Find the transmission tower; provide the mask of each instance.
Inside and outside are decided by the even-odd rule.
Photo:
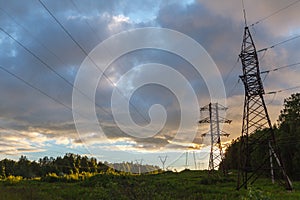
[[[210,104],[200,109],[201,112],[205,111],[209,111],[209,117],[203,119],[199,121],[200,124],[205,123],[209,123],[210,125],[210,132],[208,133],[202,134],[203,137],[209,135],[210,135],[211,139],[211,146],[208,171],[209,170],[210,171],[216,170],[219,166],[224,157],[222,149],[221,140],[221,136],[225,136],[227,137],[230,135],[220,130],[220,123],[231,123],[231,120],[226,119],[220,116],[219,111],[225,111],[228,109],[227,108],[217,103],[210,103]],[[222,165],[222,171],[225,172],[224,165]]]
[[[197,163],[196,158],[195,151],[193,151],[193,156],[194,162],[195,170],[197,170]]]
[[[243,40],[240,56],[239,54],[242,64],[243,75],[240,77],[244,85],[245,91],[244,107],[243,118],[241,142],[239,164],[239,168],[237,190],[243,187],[247,188],[248,183],[252,184],[261,175],[261,171],[268,169],[271,173],[272,179],[274,179],[274,172],[272,158],[274,157],[282,176],[285,181],[287,189],[291,190],[292,186],[291,182],[286,174],[282,163],[278,153],[278,150],[275,144],[275,138],[271,123],[264,100],[264,91],[262,81],[260,75],[258,56],[256,50],[249,28],[245,26]],[[251,154],[255,149],[254,144],[264,145],[270,150],[264,153],[265,157],[264,162],[254,169],[251,166]],[[259,130],[268,130],[268,133],[263,133],[255,140],[249,137],[250,135]]]
[[[162,168],[164,172],[165,169],[165,163],[168,157],[167,155],[163,156],[159,156],[159,158],[162,164]]]
[[[140,176],[141,172],[142,162],[145,160],[142,159],[137,159],[135,160],[137,165],[138,165],[138,173]]]
[[[189,168],[188,159],[188,151],[186,151],[185,154],[185,169],[188,169]]]

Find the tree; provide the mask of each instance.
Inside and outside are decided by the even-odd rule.
[[[292,179],[296,180],[300,180],[300,118],[300,93],[293,94],[284,100],[284,106],[280,113],[278,120],[278,128],[274,127],[276,141],[280,154],[282,160],[287,173]],[[238,160],[238,155],[240,143],[239,137],[238,139],[234,140],[231,144],[227,149],[225,155],[225,159],[221,162],[229,169],[237,169]],[[251,150],[251,158],[250,165],[254,168],[258,167],[262,160],[264,154],[268,152],[268,143],[260,144],[254,144],[250,146],[254,149]],[[249,138],[250,141],[254,141],[262,136],[264,137],[268,135],[268,129],[263,130],[258,130],[253,134]],[[276,165],[276,162],[273,163]]]
[[[21,176],[25,178],[29,178],[32,177],[32,172],[30,166],[31,168],[31,163],[27,158],[26,156],[21,155],[21,157],[20,157],[18,162],[16,164],[14,171],[14,175]]]
[[[5,167],[3,163],[4,162],[0,162],[0,178],[5,178],[6,176],[5,171]]]
[[[225,154],[225,158],[220,164],[220,169],[224,168],[222,167],[223,165],[225,169],[238,169],[238,165],[237,158],[239,157],[240,147],[239,139],[235,140],[232,140],[230,146],[226,149]]]
[[[88,157],[87,156],[83,156],[81,160],[81,167],[80,171],[82,172],[83,171],[90,172],[89,164]]]
[[[281,111],[279,118],[280,128],[285,129],[285,131],[289,131],[289,133],[294,133],[298,131],[299,131],[300,123],[300,93],[295,93],[297,94],[292,94],[291,97],[288,98],[284,100],[284,109],[282,110]]]
[[[300,109],[300,93],[296,93],[291,95],[291,97],[284,99],[284,108],[281,110],[280,115],[278,120],[279,126],[278,132],[276,136],[277,138],[277,142],[279,146],[281,152],[281,156],[288,174],[292,175],[293,178],[299,180],[300,178],[300,171],[299,167],[300,163]]]
[[[5,176],[14,175],[16,163],[15,161],[7,159],[5,159],[1,161],[3,164],[5,171]]]

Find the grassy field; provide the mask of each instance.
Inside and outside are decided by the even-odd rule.
[[[300,199],[300,182],[294,182],[295,191],[288,192],[278,185],[272,185],[269,180],[259,180],[247,190],[235,191],[236,184],[235,175],[231,175],[221,178],[217,176],[212,176],[208,177],[207,172],[201,171],[189,171],[187,170],[179,173],[168,172],[152,175],[124,175],[100,174],[83,181],[67,182],[56,182],[50,183],[37,180],[25,180],[12,182],[4,181],[0,182],[0,200],[35,199],[39,200],[78,199],[279,199]]]

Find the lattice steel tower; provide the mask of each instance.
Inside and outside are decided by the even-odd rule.
[[[201,112],[205,111],[209,111],[209,117],[203,119],[199,121],[200,124],[205,123],[209,123],[210,125],[210,132],[208,133],[202,134],[203,137],[209,135],[210,135],[211,139],[211,148],[210,152],[209,165],[208,169],[209,171],[216,170],[219,166],[224,157],[222,149],[221,140],[221,136],[229,136],[229,134],[224,132],[220,130],[220,123],[231,123],[231,120],[226,119],[220,116],[220,111],[224,111],[228,109],[227,108],[217,103],[210,103],[210,104],[200,109]],[[222,168],[223,172],[225,172],[225,168]]]
[[[285,180],[286,188],[291,190],[292,186],[291,182],[285,172],[276,146],[274,133],[263,96],[265,92],[264,91],[262,81],[260,75],[258,56],[256,50],[249,28],[246,26],[244,30],[243,42],[240,55],[239,55],[242,65],[243,75],[240,77],[244,85],[245,91],[244,107],[243,118],[241,142],[239,164],[239,168],[237,190],[243,187],[247,188],[248,183],[252,184],[261,174],[262,170],[270,170],[273,181],[274,179],[274,169],[272,159],[274,157],[278,168],[281,173],[281,177]],[[255,149],[253,144],[264,146],[269,150],[265,154],[264,162],[254,169],[252,169],[251,162],[251,154]],[[261,132],[261,135],[254,140],[248,136],[259,130],[268,130],[268,132]]]

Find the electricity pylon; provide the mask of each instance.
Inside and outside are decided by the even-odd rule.
[[[201,112],[205,111],[209,111],[209,117],[203,119],[199,121],[200,124],[207,123],[211,124],[210,125],[210,132],[208,133],[202,134],[203,137],[209,135],[210,135],[211,141],[211,146],[209,162],[208,170],[211,171],[216,170],[219,166],[224,157],[223,150],[222,152],[221,136],[229,136],[229,134],[224,132],[220,130],[220,123],[231,123],[231,120],[226,119],[220,116],[220,115],[219,111],[223,111],[227,110],[227,108],[217,103],[210,103],[210,104],[200,109]],[[222,165],[222,171],[225,172],[224,165]]]
[[[164,172],[165,169],[165,163],[168,157],[167,155],[163,156],[159,156],[159,158],[162,164],[162,168]]]
[[[135,160],[137,165],[138,165],[138,174],[140,175],[141,174],[141,170],[143,159],[137,159]]]
[[[242,135],[240,139],[241,144],[240,149],[239,168],[237,190],[243,187],[247,188],[248,183],[252,184],[261,175],[261,171],[265,169],[269,169],[271,173],[272,179],[274,179],[274,170],[272,160],[274,157],[282,176],[285,181],[286,188],[290,190],[292,189],[292,184],[284,169],[282,162],[279,156],[275,141],[274,131],[272,128],[271,122],[269,117],[263,95],[265,94],[260,74],[259,66],[259,62],[254,42],[248,27],[246,26],[244,30],[243,42],[240,55],[239,55],[242,65],[243,75],[240,77],[244,85],[245,90],[244,109],[243,116]],[[254,144],[259,145],[264,145],[270,150],[264,153],[265,158],[263,163],[260,163],[260,166],[252,170],[251,163],[251,154],[254,150]],[[268,132],[261,132],[261,135],[257,139],[253,140],[248,137],[252,134],[260,130],[268,130]]]

